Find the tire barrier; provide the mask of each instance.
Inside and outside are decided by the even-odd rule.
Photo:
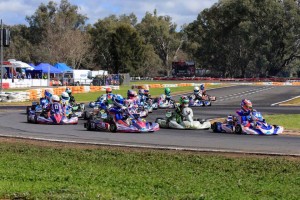
[[[29,92],[4,92],[0,93],[0,102],[24,102],[29,100]]]

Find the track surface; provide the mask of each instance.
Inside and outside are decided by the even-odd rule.
[[[300,156],[300,137],[284,135],[272,136],[256,136],[214,133],[210,130],[185,130],[163,129],[155,133],[132,134],[128,133],[113,133],[107,132],[87,131],[83,126],[84,120],[80,120],[79,125],[62,126],[46,125],[30,124],[26,122],[25,107],[20,107],[8,108],[0,107],[0,135],[39,139],[82,143],[103,144],[129,146],[140,146],[158,148],[195,150],[204,151],[239,152],[265,154],[294,155]],[[225,117],[229,114],[234,114],[239,107],[240,103],[243,98],[247,98],[251,100],[255,109],[259,110],[264,114],[296,114],[300,113],[300,107],[288,107],[270,106],[272,104],[292,98],[299,95],[299,88],[294,86],[285,86],[281,87],[269,86],[247,86],[242,85],[225,88],[216,89],[208,91],[209,94],[217,97],[217,101],[210,107],[201,107],[193,109],[195,118],[205,118],[209,119],[214,118]],[[156,117],[164,117],[165,110],[156,110],[146,119],[149,121],[154,121]]]

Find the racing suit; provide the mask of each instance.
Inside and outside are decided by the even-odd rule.
[[[238,121],[242,126],[247,127],[254,127],[257,125],[253,122],[251,114],[251,111],[249,111],[245,112],[244,110],[240,109],[241,110],[237,110],[236,113],[238,117],[237,116]]]
[[[73,95],[69,95],[70,99],[69,100],[69,102],[72,106],[75,102],[76,101],[74,96]]]
[[[124,114],[124,110],[127,108],[125,106],[121,108],[119,107],[114,106],[116,107],[112,107],[109,109],[109,113],[110,113],[114,114],[115,118],[115,119],[118,123],[119,120],[126,120],[127,118],[126,114],[125,116]]]
[[[194,93],[189,97],[193,97],[191,98],[195,101],[197,100],[201,101],[202,99],[202,94],[201,93],[195,94]]]
[[[62,103],[55,102],[53,103],[48,104],[46,108],[44,109],[43,110],[41,114],[43,116],[46,118],[47,118],[51,117],[49,116],[53,114],[58,114],[65,115],[66,111],[65,113],[65,108],[60,104]]]

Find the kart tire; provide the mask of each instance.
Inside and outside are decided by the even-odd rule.
[[[92,113],[86,112],[86,116],[85,114],[87,120],[92,119],[93,116],[90,114]]]
[[[27,106],[26,109],[26,113],[28,116],[30,109],[31,111],[31,106]]]
[[[115,123],[114,122],[110,124],[109,130],[114,133],[117,132],[117,127]]]
[[[235,133],[238,134],[242,134],[242,128],[240,124],[239,124],[235,126]]]
[[[37,115],[35,115],[34,118],[34,123],[37,124],[38,123],[37,119]]]
[[[87,126],[87,130],[90,131],[92,130],[90,121],[88,121],[86,125]]]
[[[84,111],[83,114],[83,118],[84,120],[88,120],[89,118],[88,117],[90,116],[86,116],[89,114],[88,111]]]
[[[213,131],[214,132],[218,132],[217,129],[217,122],[214,122],[211,126],[211,128]]]
[[[156,118],[155,123],[158,123],[159,120],[163,120],[163,118]]]
[[[28,114],[27,115],[27,122],[30,123],[31,122]]]

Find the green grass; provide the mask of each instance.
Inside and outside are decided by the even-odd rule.
[[[100,96],[106,92],[104,91],[100,91],[98,92],[92,92],[88,93],[74,94],[76,101],[81,102],[90,101],[94,101]],[[174,88],[171,88],[171,94],[182,93],[188,92],[192,93],[193,89],[193,87],[178,87]],[[132,88],[128,86],[124,86],[119,89],[121,90],[114,90],[113,93],[116,94],[120,94],[124,97],[127,97],[127,91]],[[150,90],[150,94],[154,97],[158,96],[164,93],[164,88],[153,88],[151,89]],[[138,90],[136,89],[135,89],[136,91]]]
[[[98,149],[81,149],[68,147],[43,147],[31,145],[0,143],[0,198],[39,199],[298,199],[300,195],[300,182],[299,159],[289,159],[281,157],[230,157],[209,155],[152,151],[141,151]]]
[[[299,107],[300,103],[300,98],[296,98],[294,99],[280,104],[283,105],[298,105]]]
[[[95,101],[98,97],[105,93],[105,91],[101,91],[97,92],[92,92],[88,93],[74,94],[76,101],[81,102]],[[176,94],[185,93],[192,93],[194,87],[171,87],[171,93],[172,95]],[[113,93],[116,94],[120,94],[124,97],[127,97],[127,92],[130,88],[131,90],[131,86],[122,86],[121,85],[120,90],[114,90]],[[152,97],[156,97],[164,93],[164,88],[151,88],[150,91],[150,93]],[[206,87],[208,89],[220,87],[223,87],[220,85],[214,85]],[[134,90],[138,91],[137,89]]]
[[[273,124],[280,125],[282,126],[286,129],[296,130],[300,130],[300,114],[277,114],[275,115],[265,115],[264,117],[268,123]]]

